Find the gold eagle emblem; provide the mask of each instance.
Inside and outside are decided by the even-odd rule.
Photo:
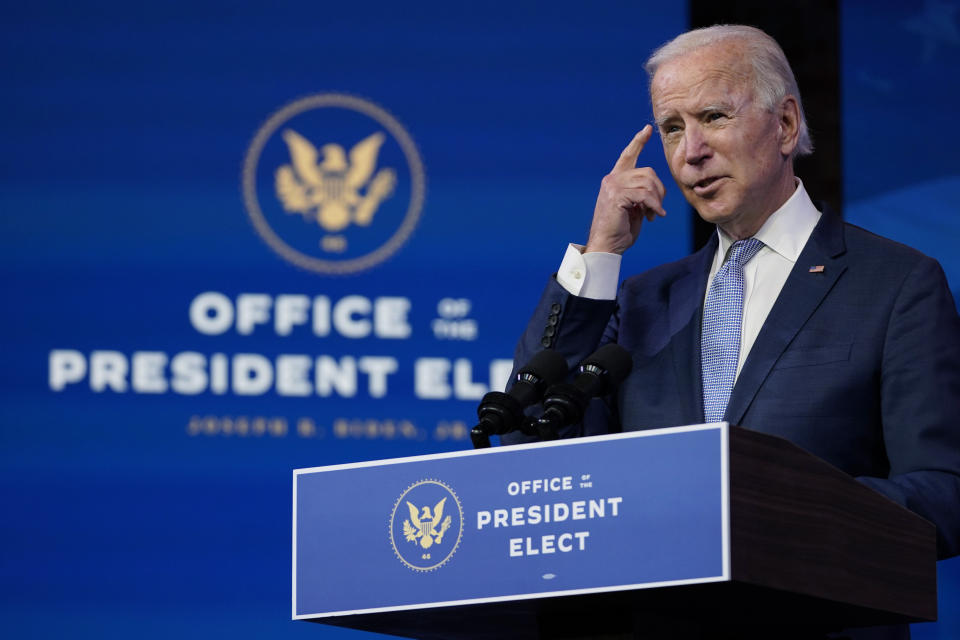
[[[451,525],[452,519],[449,515],[443,518],[443,512],[446,496],[434,506],[432,513],[429,506],[425,506],[419,509],[410,502],[406,501],[411,518],[403,520],[403,532],[406,540],[410,542],[419,543],[423,549],[428,549],[435,544],[440,544],[445,533]]]
[[[285,129],[282,134],[290,153],[291,163],[282,165],[275,173],[275,185],[277,196],[288,213],[300,213],[308,220],[312,219],[328,232],[340,231],[352,223],[368,227],[380,203],[392,195],[397,179],[394,169],[384,168],[374,174],[380,150],[386,136],[381,132],[372,134],[352,147],[348,156],[343,147],[334,143],[325,144],[318,150],[310,141],[291,129]],[[322,153],[323,159],[317,162]]]

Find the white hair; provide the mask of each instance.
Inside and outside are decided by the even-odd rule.
[[[716,25],[690,31],[682,34],[658,48],[646,62],[645,67],[651,83],[656,72],[663,64],[701,48],[729,40],[739,40],[745,44],[752,69],[754,95],[763,107],[771,112],[786,95],[792,95],[797,101],[799,112],[799,128],[797,144],[793,152],[793,156],[810,155],[813,151],[813,144],[808,128],[796,80],[784,53],[776,41],[760,29],[743,25]]]

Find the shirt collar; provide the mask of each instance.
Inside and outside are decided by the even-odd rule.
[[[795,178],[797,182],[797,187],[789,199],[769,217],[754,237],[762,241],[764,245],[791,262],[795,263],[808,240],[821,215],[812,202],[799,178]],[[718,254],[723,259],[733,241],[718,226],[719,247]]]

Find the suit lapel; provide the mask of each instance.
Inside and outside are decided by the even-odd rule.
[[[823,214],[792,270],[752,347],[734,387],[724,418],[733,424],[740,423],[773,366],[845,270],[843,222],[825,207]],[[824,266],[821,272],[811,272],[811,267]]]
[[[701,324],[703,300],[711,264],[717,248],[718,240],[715,232],[708,243],[699,251],[690,257],[686,273],[675,280],[670,287],[668,310],[669,326],[674,367],[680,396],[679,406],[682,413],[681,424],[692,424],[704,422],[700,357]]]

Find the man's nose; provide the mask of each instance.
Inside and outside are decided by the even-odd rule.
[[[687,164],[696,165],[700,163],[711,154],[711,150],[707,140],[703,133],[702,129],[697,125],[687,126],[684,132],[684,160]]]

